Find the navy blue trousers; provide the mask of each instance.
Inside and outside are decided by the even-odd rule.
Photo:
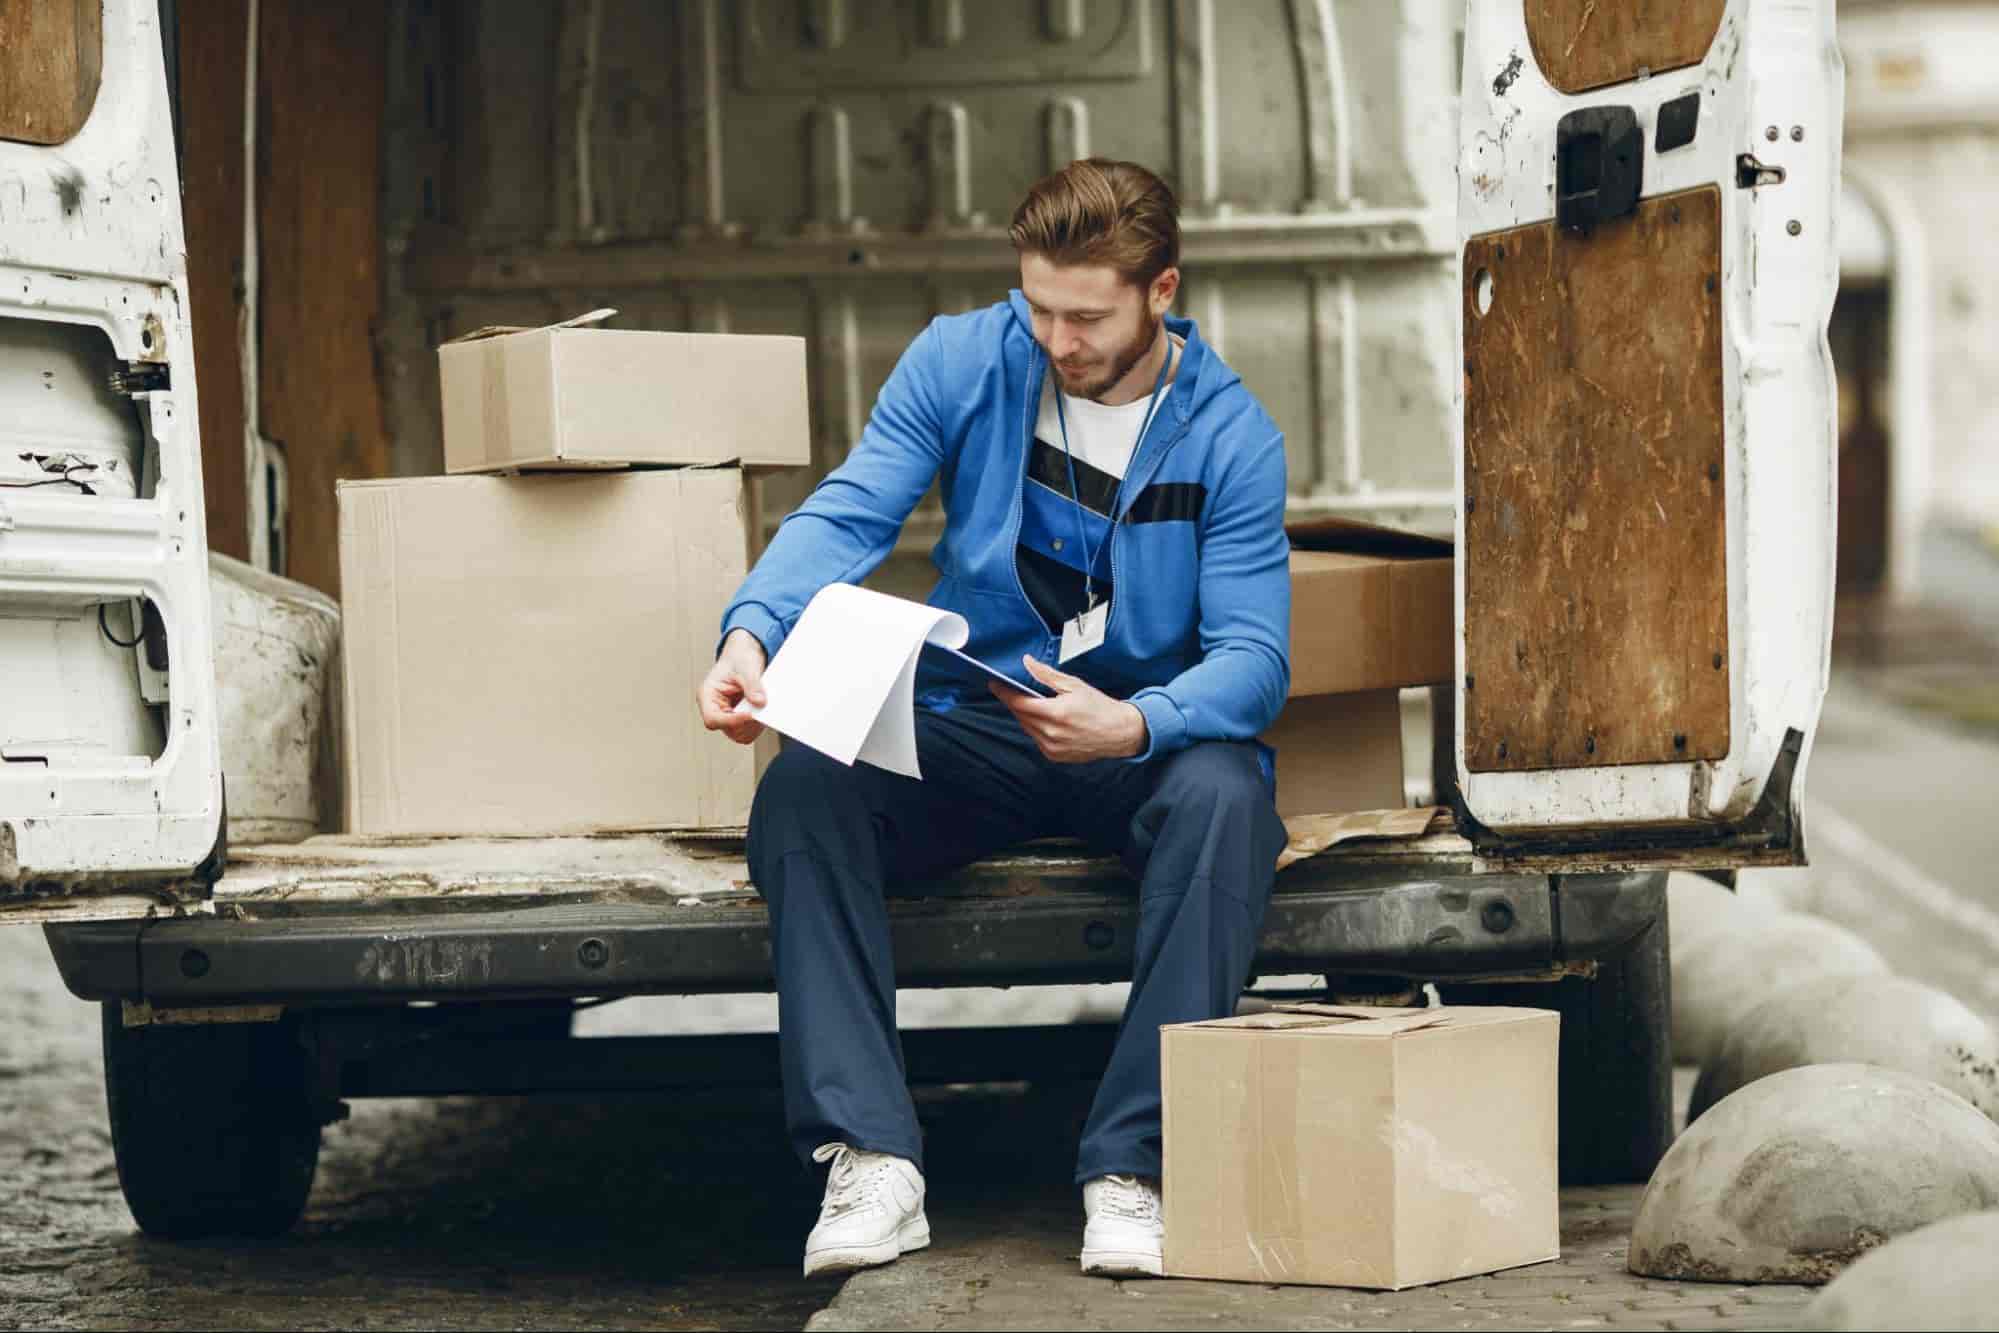
[[[942,714],[918,710],[916,724],[922,782],[859,763],[849,768],[801,745],[787,744],[759,785],[751,816],[748,850],[752,878],[769,906],[780,1007],[782,1077],[789,1133],[802,1159],[820,1144],[837,1141],[922,1162],[922,1143],[900,1045],[886,891],[899,884],[934,877],[1031,838],[1069,835],[1122,858],[1141,882],[1132,991],[1080,1144],[1077,1182],[1112,1173],[1159,1177],[1162,1167],[1159,1026],[1230,1015],[1244,985],[1285,835],[1253,745],[1205,741],[1158,761],[1064,765],[1047,761],[998,701],[981,700]]]

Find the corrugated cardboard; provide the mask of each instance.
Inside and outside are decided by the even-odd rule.
[[[344,611],[345,755],[348,830],[366,834],[550,834],[745,824],[755,777],[752,751],[701,729],[693,693],[712,661],[723,605],[746,571],[741,472],[735,469],[686,469],[578,476],[425,478],[340,484],[338,494]]]
[[[1553,1259],[1559,1255],[1556,1144],[1558,1014],[1546,1010],[1462,1006],[1400,1010],[1301,1005],[1253,1015],[1163,1028],[1165,1271],[1172,1276],[1398,1289]]]
[[[1397,690],[1387,689],[1355,693],[1295,697],[1288,700],[1276,723],[1260,739],[1276,751],[1276,798],[1279,817],[1401,808],[1405,804],[1401,715]]]
[[[1454,669],[1454,593],[1452,547],[1447,541],[1337,518],[1321,518],[1287,526],[1292,543],[1291,696],[1330,694],[1440,683],[1451,679]]]
[[[734,462],[757,466],[803,465],[811,461],[804,341],[798,336],[705,334],[582,328],[571,325],[528,330],[482,329],[439,347],[445,463],[449,473],[652,465],[695,465]]]

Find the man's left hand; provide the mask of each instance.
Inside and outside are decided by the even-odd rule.
[[[1056,763],[1084,763],[1102,759],[1134,757],[1144,751],[1150,739],[1144,716],[1134,704],[1112,698],[1080,679],[1047,666],[1032,657],[1023,657],[1024,666],[1033,678],[1055,692],[1053,698],[1041,698],[991,682],[989,689],[1007,706],[1046,758]]]

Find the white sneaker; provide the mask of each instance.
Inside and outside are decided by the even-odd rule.
[[[813,1160],[832,1163],[818,1222],[807,1239],[803,1275],[839,1274],[892,1262],[901,1255],[928,1247],[931,1237],[923,1209],[924,1180],[916,1165],[905,1159],[830,1142],[814,1150]]]
[[[1086,1221],[1081,1259],[1083,1274],[1112,1277],[1163,1276],[1163,1206],[1159,1183],[1148,1178],[1120,1175],[1094,1177],[1083,1186]]]

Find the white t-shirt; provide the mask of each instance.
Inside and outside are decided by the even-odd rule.
[[[1062,409],[1068,425],[1068,445],[1076,461],[1120,480],[1125,475],[1136,447],[1140,431],[1154,402],[1150,393],[1128,403],[1112,406],[1064,393]],[[1062,422],[1057,416],[1055,377],[1051,373],[1045,377],[1035,436],[1059,449],[1063,441]],[[1159,393],[1161,412],[1174,384],[1169,382]],[[1178,339],[1173,339],[1176,359],[1180,344]]]

